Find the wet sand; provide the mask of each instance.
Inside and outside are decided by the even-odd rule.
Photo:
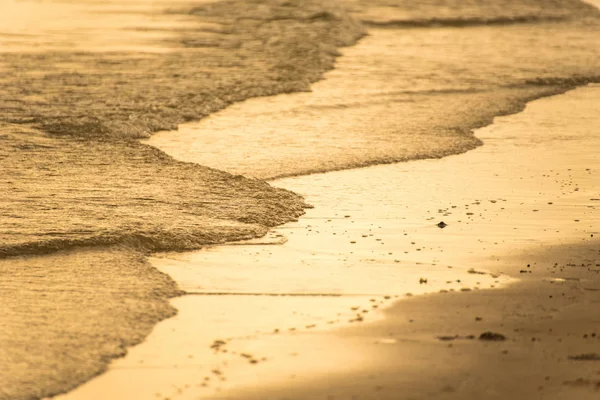
[[[167,5],[143,0],[121,7],[119,2],[91,3],[82,8],[75,2],[32,4],[16,1],[5,1],[12,13],[0,13],[4,19],[0,41],[3,47],[0,84],[2,116],[0,142],[3,181],[2,238],[3,307],[0,358],[2,364],[0,397],[21,398],[39,397],[64,391],[102,371],[111,358],[124,355],[124,347],[140,342],[154,323],[173,314],[166,300],[179,293],[172,281],[148,266],[143,257],[148,251],[197,248],[205,244],[259,236],[272,226],[297,218],[306,205],[298,196],[256,181],[194,165],[180,163],[134,140],[160,129],[173,129],[180,122],[201,118],[236,101],[255,96],[305,90],[332,66],[339,46],[353,44],[365,31],[342,10],[307,1],[222,2],[215,5],[165,11]],[[424,134],[422,148],[401,148],[390,156],[383,138],[371,137],[376,144],[366,161],[357,151],[339,165],[316,165],[325,170],[412,158],[440,156],[463,151],[478,144],[468,129],[490,123],[492,115],[514,112],[528,99],[562,91],[581,83],[597,80],[594,54],[588,50],[596,40],[593,15],[573,2],[572,12],[565,13],[560,4],[547,8],[530,0],[525,8],[511,0],[505,4],[516,6],[517,25],[527,22],[506,37],[482,28],[483,37],[514,44],[511,34],[521,33],[535,41],[558,29],[573,40],[545,48],[544,63],[527,63],[519,73],[497,56],[482,77],[463,70],[485,88],[465,88],[462,81],[444,81],[456,75],[456,62],[433,84],[433,103],[423,103],[424,107],[453,105],[435,94],[455,94],[462,106],[440,114],[441,120],[456,116],[451,125],[421,127],[421,134],[435,127],[442,148],[431,147],[432,137]],[[536,21],[518,16],[530,6],[561,15],[559,24],[529,30],[527,25]],[[419,74],[445,60],[425,60],[407,75],[406,85],[410,90],[425,82]],[[311,318],[326,318],[336,305],[293,319],[313,331]],[[506,14],[480,9],[473,27],[486,26],[488,17],[501,22]],[[386,93],[384,101],[415,103],[422,95]],[[411,107],[403,119],[413,128],[423,122],[419,108]],[[438,34],[448,30],[429,32],[425,47],[413,49],[427,52],[440,45]],[[515,91],[485,85],[501,76],[519,88]],[[309,299],[302,308],[297,300],[307,296],[292,296],[291,307],[315,310]],[[314,171],[314,159],[301,170],[289,173],[293,156],[284,175]],[[438,290],[434,278],[418,285],[418,289]],[[455,26],[451,14],[437,25]],[[303,289],[321,278],[317,273],[310,282],[297,282]],[[523,51],[502,51],[523,60]],[[273,302],[257,300],[256,308],[263,309]],[[67,249],[91,245],[96,248],[73,251]],[[471,34],[478,46],[488,43]],[[97,290],[97,282],[105,282],[105,290]],[[34,256],[39,253],[55,253],[48,257]],[[13,19],[15,10],[24,12]]]
[[[598,396],[598,356],[600,315],[596,310],[600,297],[600,254],[597,174],[600,166],[595,151],[599,142],[597,109],[600,104],[600,87],[589,87],[530,103],[522,114],[496,119],[495,124],[476,133],[486,145],[465,155],[395,166],[397,174],[405,175],[406,188],[419,187],[419,179],[436,189],[415,201],[424,211],[433,212],[435,204],[469,204],[473,215],[465,221],[466,209],[446,217],[445,235],[460,236],[468,245],[463,251],[486,254],[476,265],[495,271],[503,271],[519,281],[501,289],[420,296],[399,301],[384,311],[385,319],[373,323],[316,335],[288,338],[285,346],[278,344],[280,353],[294,352],[301,354],[304,349],[332,342],[354,357],[366,360],[353,373],[334,369],[312,373],[305,363],[281,382],[262,384],[259,379],[210,398],[237,399],[283,399],[334,398],[350,399],[444,398],[453,399],[490,398],[592,399]],[[507,340],[497,341],[468,340],[488,331],[502,334]],[[339,357],[339,352],[323,346],[313,365],[319,364],[320,360]],[[273,370],[295,363],[293,358],[283,355],[274,361]],[[469,223],[468,229],[453,228],[459,219]],[[504,199],[497,208],[494,193]],[[461,254],[461,248],[454,248],[454,255]],[[467,201],[477,198],[475,206]]]
[[[319,348],[318,360],[338,357],[340,347],[348,358],[340,357],[342,366],[349,358],[367,360],[350,373],[335,368],[314,372],[304,364],[303,375],[294,371],[284,380],[275,384],[251,383],[208,398],[215,399],[444,399],[507,399],[596,399],[598,395],[598,327],[600,320],[597,311],[599,286],[597,274],[599,256],[598,243],[587,246],[559,246],[529,253],[525,252],[512,259],[515,266],[511,272],[517,276],[519,267],[527,262],[552,267],[556,262],[563,268],[562,281],[544,281],[540,276],[510,286],[506,289],[417,297],[398,302],[386,312],[384,321],[331,333],[301,338],[288,338],[285,346],[277,345],[281,353],[294,351],[300,355],[305,348]],[[506,341],[465,340],[468,335],[477,335],[488,331],[502,333]],[[335,341],[336,347],[330,352],[327,345]],[[290,356],[284,364],[294,363]]]
[[[197,165],[182,163],[136,140],[155,131],[175,128],[179,122],[199,119],[233,102],[255,96],[302,90],[332,67],[338,45],[351,44],[363,34],[362,27],[342,13],[332,21],[304,18],[324,10],[318,2],[302,1],[285,10],[288,19],[253,29],[271,17],[278,3],[274,1],[235,4],[228,1],[205,9],[202,2],[156,2],[149,0],[130,2],[29,2],[9,0],[0,3],[0,176],[0,251],[2,280],[0,294],[0,398],[13,400],[40,398],[67,391],[102,372],[113,357],[123,356],[125,347],[141,341],[155,323],[174,314],[166,299],[179,293],[173,282],[147,264],[144,258],[149,251],[199,248],[203,245],[262,236],[273,226],[297,219],[307,206],[301,197],[268,184]],[[255,46],[256,36],[281,39],[267,46]],[[292,62],[297,68],[268,70],[281,62]],[[118,289],[96,290],[99,281]],[[76,248],[94,247],[93,252]]]
[[[594,308],[598,266],[597,172],[600,168],[594,149],[599,144],[596,110],[600,102],[600,89],[591,86],[530,103],[522,114],[497,118],[494,124],[476,132],[486,145],[468,153],[445,158],[277,180],[272,184],[302,193],[315,206],[301,221],[275,230],[265,242],[282,244],[221,246],[190,254],[166,254],[152,260],[153,264],[174,278],[186,290],[195,294],[175,300],[180,315],[160,325],[144,344],[133,349],[127,357],[114,363],[111,371],[68,395],[66,399],[141,396],[162,396],[172,398],[214,398],[220,390],[224,398],[327,398],[325,394],[345,398],[396,398],[399,390],[417,396],[477,397],[502,398],[509,393],[525,398],[544,386],[549,399],[596,395],[591,364],[567,358],[594,351]],[[468,274],[469,269],[509,275],[515,283],[498,290],[475,290],[490,286],[489,275]],[[383,309],[398,295],[442,290],[441,294],[405,298],[371,319],[374,304]],[[509,340],[499,344],[473,340],[487,330],[504,334]],[[243,294],[316,294],[342,294],[337,298],[314,296],[243,296]],[[369,310],[361,320],[355,320],[355,311]],[[339,328],[346,324],[365,325],[359,328]],[[435,225],[442,220],[448,225],[442,229]],[[476,364],[485,355],[487,366]]]

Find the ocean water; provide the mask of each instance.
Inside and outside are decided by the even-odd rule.
[[[173,278],[188,294],[172,301],[179,315],[158,325],[146,341],[109,366],[108,372],[59,399],[74,400],[147,398],[196,399],[249,399],[248,391],[265,390],[254,398],[275,398],[278,388],[308,384],[330,376],[362,375],[372,364],[371,353],[353,343],[344,327],[377,321],[386,307],[411,295],[451,296],[448,291],[502,290],[505,285],[526,282],[542,285],[564,285],[563,294],[569,287],[582,295],[573,302],[586,303],[584,291],[597,289],[594,255],[581,256],[581,245],[600,250],[598,235],[600,190],[597,185],[600,162],[595,151],[600,143],[600,113],[600,85],[592,85],[529,103],[523,113],[497,118],[492,125],[475,131],[485,145],[467,153],[436,160],[424,160],[279,179],[272,184],[302,193],[315,207],[298,221],[278,227],[267,237],[243,243],[213,246],[195,252],[159,253],[150,262]],[[435,334],[460,334],[462,329],[450,323],[431,335],[392,332],[393,328],[381,328],[380,337],[367,339],[375,346],[388,345],[406,356],[404,369],[419,363],[405,341],[442,347]],[[489,329],[488,321],[526,318],[521,309],[487,309],[480,331]],[[403,317],[427,325],[430,318],[407,309]],[[557,264],[556,256],[541,260],[531,254],[561,252],[569,255]],[[457,310],[442,306],[440,318],[451,318]],[[514,332],[511,339],[517,341],[530,339],[528,335]],[[534,295],[530,301],[547,305]],[[436,226],[441,220],[448,224],[444,229]],[[210,347],[220,339],[223,348]],[[574,245],[572,254],[563,250]],[[552,307],[553,316],[562,312]]]
[[[96,281],[122,280],[129,261],[139,267],[148,251],[196,249],[205,245],[265,235],[269,228],[297,219],[308,206],[300,196],[257,180],[424,158],[436,158],[467,151],[482,144],[470,130],[489,124],[495,116],[520,111],[529,100],[566,91],[578,85],[600,81],[600,19],[597,9],[576,0],[472,0],[386,1],[247,0],[160,2],[144,0],[126,2],[5,0],[0,3],[0,198],[0,250],[6,287],[23,289],[0,292],[2,326],[10,327],[0,332],[0,378],[0,398],[46,397],[71,388],[101,372],[111,357],[122,356],[124,345],[141,340],[149,328],[113,331],[115,327],[99,324],[94,334],[104,342],[99,348],[85,348],[85,335],[61,335],[63,328],[83,323],[82,315],[99,315],[92,300],[81,313],[71,312],[59,325],[50,323],[44,315],[30,311],[19,298],[34,293],[59,310],[94,292]],[[164,295],[152,294],[152,284],[165,278],[140,266],[145,273],[132,283],[131,293],[117,293],[98,309],[120,313],[124,299],[142,309],[155,307],[154,322],[172,314]],[[262,103],[235,120],[226,117],[238,101],[289,92],[266,105]],[[109,265],[113,259],[116,269],[95,281],[72,271],[79,265]],[[114,250],[85,262],[85,253],[61,253],[54,260],[39,255],[84,247]],[[166,148],[171,140],[188,145],[176,158],[196,163],[180,162],[140,141]],[[1,351],[25,328],[28,340],[9,356]],[[52,279],[29,292],[37,272],[52,267]],[[77,282],[78,292],[47,291],[43,288],[69,281]],[[184,123],[203,119],[214,126],[210,133]],[[71,354],[60,351],[66,340],[82,344]],[[165,293],[175,293],[171,282],[165,282]],[[259,122],[251,131],[243,121]],[[36,373],[26,373],[28,365],[36,365]],[[313,85],[327,70],[326,81]],[[8,273],[25,265],[23,274]],[[226,108],[217,120],[209,116]],[[129,247],[124,257],[118,246]],[[361,52],[351,46],[360,40]]]
[[[562,92],[577,85],[598,81],[600,39],[598,9],[576,0],[479,2],[431,1],[423,3],[339,1],[325,4],[315,1],[278,1],[168,2],[137,1],[125,3],[83,1],[38,2],[11,0],[2,4],[0,101],[3,140],[0,144],[5,208],[2,254],[26,254],[33,249],[57,249],[90,244],[112,244],[133,239],[149,248],[188,248],[239,237],[226,223],[221,227],[215,219],[269,226],[298,217],[304,204],[281,193],[264,214],[255,215],[245,200],[258,197],[252,182],[241,180],[235,191],[214,183],[210,173],[190,173],[190,169],[133,140],[151,137],[148,143],[167,149],[169,141],[191,143],[181,154],[172,153],[176,158],[250,177],[272,178],[424,158],[435,158],[466,151],[481,144],[470,130],[489,124],[494,116],[516,112],[530,99]],[[249,132],[242,119],[219,118],[209,132],[199,132],[183,122],[203,118],[236,102],[252,97],[309,90],[313,93],[289,94],[266,106],[250,107],[245,118],[261,121]],[[137,192],[147,190],[153,175],[164,190],[169,202],[194,208],[193,215],[175,204],[153,210],[147,198]],[[122,193],[96,190],[94,169],[111,169],[102,178],[109,187],[121,187],[123,181],[131,182]],[[351,45],[362,37],[360,52],[351,47],[343,49],[344,57],[322,83],[308,86],[333,66],[340,47]],[[170,221],[197,218],[186,229],[174,230]],[[36,189],[54,195],[47,207],[37,201]],[[199,193],[180,189],[179,174],[193,187],[207,188]],[[116,206],[119,218],[107,217],[106,203]],[[78,181],[77,190],[66,190],[75,177],[91,175]],[[151,133],[180,126],[178,134]],[[248,198],[239,197],[240,187],[247,187]],[[154,224],[148,230],[147,213],[152,213]],[[27,186],[18,185],[25,173]]]
[[[435,158],[466,151],[482,143],[471,134],[471,129],[489,124],[494,116],[516,112],[529,100],[563,91],[573,85],[598,80],[600,37],[594,9],[586,9],[585,17],[578,15],[578,3],[567,2],[562,10],[554,2],[534,11],[535,2],[509,2],[513,7],[487,7],[488,3],[447,3],[448,9],[427,2],[420,7],[396,5],[392,11],[384,13],[370,2],[357,10],[356,17],[369,18],[378,10],[380,20],[356,46],[344,48],[334,70],[326,73],[326,79],[313,85],[310,93],[298,93],[274,97],[266,102],[262,99],[249,100],[212,115],[200,124],[192,122],[180,125],[177,133],[159,132],[146,141],[181,160],[194,162],[235,173],[266,179],[424,158]],[[462,17],[471,21],[465,26],[459,22]],[[390,24],[381,21],[384,17],[390,18]],[[504,21],[500,26],[489,21]],[[415,26],[405,26],[415,20]]]

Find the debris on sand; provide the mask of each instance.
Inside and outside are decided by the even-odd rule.
[[[444,227],[449,226],[443,221],[440,222],[436,225],[441,229],[446,228]]]
[[[362,322],[364,319],[361,315],[357,314],[356,318],[350,319],[349,321],[350,323],[355,322]]]
[[[596,389],[596,390],[600,390],[600,380],[591,380],[580,378],[579,378],[575,380],[565,381],[564,380],[563,385],[577,387],[592,387]]]
[[[488,331],[483,333],[479,336],[479,340],[490,341],[502,341],[507,340],[505,336],[501,334]]]
[[[585,353],[579,355],[571,356],[567,357],[571,360],[584,361],[600,361],[600,354],[596,353]]]
[[[211,346],[210,347],[216,351],[222,350],[220,349],[227,344],[226,343],[226,342],[222,340],[215,340]]]
[[[420,284],[427,284],[427,282],[428,282],[426,278],[420,278],[419,281]]]
[[[445,341],[462,340],[471,340],[475,339],[475,336],[473,335],[462,336],[458,335],[453,335],[455,336],[437,336],[437,339],[441,341]]]
[[[484,275],[488,274],[486,272],[478,271],[473,268],[470,268],[467,272],[470,274],[477,274]]]
[[[454,335],[456,336],[438,336],[437,339],[443,341],[448,341],[453,340],[458,338],[458,335]]]
[[[210,347],[216,346],[220,346],[225,344],[227,343],[223,340],[216,340],[212,343],[214,344]]]

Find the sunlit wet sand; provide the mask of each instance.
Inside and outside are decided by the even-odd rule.
[[[4,164],[3,250],[16,240],[33,238],[33,248],[62,236],[43,251],[54,251],[88,243],[143,242],[140,252],[105,247],[59,252],[54,256],[31,256],[29,248],[9,250],[7,254],[25,254],[24,258],[2,260],[4,328],[0,340],[4,360],[0,396],[42,396],[65,391],[101,372],[111,358],[123,356],[127,347],[142,341],[156,321],[174,314],[165,297],[177,294],[174,282],[148,265],[142,253],[157,244],[152,239],[169,239],[160,243],[168,249],[194,248],[193,238],[203,244],[251,236],[301,215],[304,204],[292,194],[238,176],[202,191],[208,179],[192,174],[203,167],[177,163],[146,146],[124,146],[115,137],[148,137],[155,129],[172,129],[180,122],[198,119],[235,101],[254,96],[307,89],[331,64],[338,46],[352,44],[361,33],[360,25],[318,1],[283,2],[298,6],[279,21],[279,1],[231,2],[216,10],[189,10],[191,3],[138,0],[127,2],[6,0],[0,4],[0,30],[3,139],[0,158],[9,157]],[[331,103],[325,89],[319,102],[291,110],[270,122],[275,109],[261,121],[278,130],[290,116],[301,115],[307,140],[292,142],[298,126],[286,130],[279,144],[271,142],[274,154],[299,146],[300,157],[292,155],[283,164],[271,156],[264,177],[280,165],[285,168],[275,174],[289,175],[419,157],[436,157],[469,149],[478,143],[465,129],[489,123],[491,115],[517,111],[529,94],[533,97],[561,90],[561,77],[567,77],[563,87],[594,80],[594,25],[571,23],[496,31],[480,26],[486,15],[484,6],[472,32],[425,29],[414,36],[426,39],[422,46],[405,35],[400,47],[408,57],[390,66],[408,76],[377,100],[377,92],[393,80],[377,78],[357,103],[341,92]],[[186,274],[188,290],[211,305],[217,295],[223,305],[205,318],[223,326],[220,333],[233,335],[223,340],[210,338],[210,351],[226,357],[211,365],[211,375],[236,383],[253,382],[256,371],[248,368],[248,363],[271,376],[262,383],[277,382],[286,374],[309,378],[320,371],[352,372],[369,364],[369,355],[345,352],[339,340],[328,342],[318,335],[284,335],[269,326],[288,321],[295,331],[320,331],[333,326],[372,326],[362,321],[386,321],[376,312],[409,289],[414,293],[486,286],[490,276],[471,271],[468,279],[452,280],[460,268],[429,259],[387,258],[393,251],[376,255],[378,246],[386,246],[386,232],[373,233],[374,249],[366,245],[363,230],[393,227],[380,222],[377,228],[359,223],[352,208],[339,220],[314,222],[319,230],[351,242],[339,252],[356,253],[355,259],[329,251],[308,255],[304,247],[322,244],[311,236],[316,230],[303,224],[271,236],[276,243],[290,238],[287,248],[308,257],[305,265],[291,265],[279,276],[280,262],[264,262],[262,271],[274,278],[260,281],[253,275],[240,276],[249,284],[225,280],[236,276],[234,269],[205,270],[211,281],[199,283],[195,273]],[[398,136],[393,147],[387,141],[391,121],[380,117],[393,112],[395,102],[404,104],[407,115],[393,114],[408,129],[420,127],[422,136],[405,148]],[[544,47],[542,60],[510,38],[515,34],[541,44],[557,28],[566,39]],[[353,264],[377,269],[379,276],[396,278],[396,264],[420,273],[408,274],[388,292],[389,282],[369,276],[370,285],[363,285],[365,272]],[[259,341],[226,340],[250,326],[273,335],[266,347]],[[488,76],[504,78],[497,86],[516,82],[518,93],[511,104],[512,89],[485,90]],[[329,259],[334,273],[348,275],[347,285],[338,285],[318,266]],[[274,317],[256,325],[256,313],[244,312],[239,303]],[[286,347],[300,361],[276,363]],[[422,78],[422,73],[448,62],[446,72]],[[321,145],[326,157],[308,157],[307,147]],[[196,222],[207,206],[221,218]],[[265,145],[245,146],[237,137],[238,147],[261,155]],[[318,368],[310,365],[327,351],[337,352]],[[147,174],[142,182],[134,171],[146,157]],[[336,111],[339,117],[321,126],[311,124]],[[101,136],[71,147],[69,137],[88,137]],[[323,140],[326,135],[309,138],[306,134],[325,130],[333,140]],[[412,52],[436,55],[418,61],[409,56]],[[522,83],[529,78],[540,78],[538,89]],[[269,221],[244,233],[249,221]],[[355,59],[358,72],[372,55]],[[444,108],[435,122],[425,112]],[[196,261],[174,260],[173,270]],[[237,353],[227,369],[222,365],[232,351]],[[464,59],[485,60],[465,69]],[[369,138],[361,139],[366,127],[376,127]],[[226,231],[210,232],[210,226],[221,223]],[[163,12],[165,7],[184,7],[179,13]],[[475,91],[466,86],[474,79],[481,84]],[[376,343],[393,344],[395,339],[381,337]],[[360,234],[358,240],[342,236],[340,232]],[[256,254],[241,252],[241,256],[264,257],[267,251]],[[518,72],[505,55],[519,60]],[[311,341],[311,345],[290,343],[290,339]],[[33,120],[44,132],[28,129]],[[467,57],[445,57],[466,50]],[[442,273],[449,273],[452,285],[443,281]],[[205,359],[200,351],[186,358]],[[127,218],[134,209],[138,224]],[[230,177],[209,169],[210,176]],[[248,113],[236,120],[245,126]],[[436,52],[436,48],[452,49],[448,54]],[[224,323],[223,313],[237,322]],[[505,283],[500,276],[488,285]],[[170,359],[161,358],[159,365],[171,364]],[[181,220],[167,210],[180,212]],[[220,145],[231,148],[231,139]],[[344,226],[355,223],[358,231]],[[172,361],[183,357],[173,352]],[[417,247],[414,255],[428,249]],[[198,22],[188,14],[197,12]],[[427,229],[439,230],[428,222]]]
[[[597,108],[600,104],[600,88],[592,86],[530,103],[524,113],[496,119],[493,125],[476,132],[486,145],[468,153],[439,160],[429,160],[276,180],[272,184],[299,192],[314,206],[301,221],[276,229],[260,244],[219,246],[192,253],[158,255],[152,261],[155,266],[173,277],[190,295],[172,301],[180,314],[158,326],[145,343],[132,349],[126,358],[114,362],[109,372],[63,398],[74,399],[150,397],[193,398],[214,396],[217,391],[236,387],[264,385],[322,375],[324,371],[353,372],[366,367],[372,361],[367,354],[336,350],[335,340],[320,341],[311,331],[376,320],[372,312],[409,292],[415,294],[443,290],[478,290],[511,281],[500,273],[515,267],[509,256],[525,249],[584,240],[594,234],[598,226],[597,155],[599,140]],[[320,348],[329,350],[327,363],[318,354]],[[490,270],[493,275],[472,273]],[[448,225],[442,229],[436,225],[442,221]],[[532,271],[523,264],[523,273]]]

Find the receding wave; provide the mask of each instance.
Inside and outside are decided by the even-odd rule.
[[[556,22],[567,21],[570,17],[562,16],[547,16],[523,15],[521,16],[510,16],[491,18],[443,18],[421,19],[403,20],[399,19],[391,20],[375,20],[363,19],[361,20],[366,26],[384,28],[421,28],[425,27],[429,28],[440,27],[462,27],[485,26],[524,24],[531,24],[543,22]]]
[[[367,2],[360,0],[344,0],[352,9],[355,16],[368,26],[398,28],[421,27],[455,27],[511,25],[520,24],[532,24],[548,22],[573,21],[597,16],[599,12],[597,8],[580,0],[496,0],[492,1],[478,0],[467,1],[461,0],[400,1],[386,0],[374,0]]]
[[[374,76],[380,81],[373,86],[360,86],[354,75],[341,104],[313,107],[310,111],[337,112],[347,109],[345,130],[316,137],[309,123],[284,133],[273,129],[285,152],[293,141],[308,152],[286,164],[264,169],[261,177],[284,176],[458,153],[480,145],[470,130],[490,123],[496,115],[519,111],[527,101],[598,79],[598,19],[588,6],[574,0],[427,1],[341,0],[337,3],[314,0],[230,0],[151,12],[162,18],[172,18],[172,26],[185,17],[185,29],[134,29],[138,33],[169,34],[152,43],[154,51],[72,49],[69,44],[89,35],[81,35],[79,24],[60,26],[66,41],[59,50],[41,50],[40,35],[28,36],[28,26],[13,37],[25,51],[2,52],[0,87],[0,207],[0,257],[2,261],[3,304],[18,304],[7,314],[12,326],[0,340],[14,340],[28,334],[19,345],[0,346],[0,352],[13,351],[8,358],[0,354],[0,381],[17,382],[12,387],[0,386],[0,398],[38,398],[54,395],[102,371],[110,358],[124,354],[123,346],[139,342],[155,322],[174,313],[166,299],[178,293],[171,282],[146,265],[141,254],[146,251],[198,248],[202,245],[263,235],[269,227],[299,218],[308,206],[298,195],[249,178],[175,160],[164,153],[137,141],[161,130],[175,129],[183,122],[196,121],[247,98],[308,91],[334,63],[341,47],[353,45],[366,34],[365,26],[496,26],[476,33],[458,28],[443,38],[436,29],[415,30],[389,39],[390,47],[369,53],[355,71],[381,63],[380,54],[386,55],[388,73]],[[72,347],[61,329],[83,323],[105,323],[92,326],[94,336],[82,330],[81,338],[102,337],[101,343],[81,358],[91,363],[73,366]],[[56,309],[67,310],[97,292],[101,293],[52,328],[53,339],[47,339],[48,316]],[[397,98],[363,102],[355,97],[383,83]],[[20,307],[23,295],[46,305],[32,317]],[[228,141],[225,153],[234,168],[244,164],[235,154],[241,143]],[[85,246],[99,247],[86,253],[90,260],[62,250]],[[136,303],[131,315],[114,318],[114,310]],[[41,6],[67,8],[75,2],[44,2]],[[248,142],[274,153],[279,149],[266,146],[248,135]],[[503,24],[528,25],[525,29],[499,29]],[[57,282],[72,282],[69,290],[56,290]],[[55,290],[43,300],[28,293],[48,293],[48,286]],[[54,252],[45,257],[10,257]],[[383,130],[382,115],[394,123]],[[109,22],[97,31],[111,31]],[[30,362],[1,362],[19,358]],[[108,41],[123,37],[113,32]],[[114,333],[124,323],[128,329]],[[35,374],[27,367],[36,364]]]
[[[261,1],[230,0],[165,11],[163,15],[192,17],[197,21],[197,30],[187,26],[160,43],[170,50],[164,53],[134,53],[57,51],[3,54],[3,76],[0,88],[0,119],[4,124],[0,145],[1,173],[9,178],[0,182],[5,208],[21,216],[1,219],[1,255],[57,250],[74,246],[137,242],[153,249],[184,248],[236,237],[234,228],[217,238],[201,234],[219,221],[243,221],[250,208],[263,204],[263,214],[251,222],[264,227],[299,217],[305,205],[299,196],[291,197],[271,188],[257,188],[253,180],[238,180],[234,186],[223,184],[235,178],[195,169],[134,141],[160,130],[176,129],[182,122],[197,120],[247,98],[310,90],[310,85],[333,67],[340,46],[350,46],[366,34],[362,24],[393,27],[477,26],[591,19],[589,23],[560,24],[559,28],[542,24],[524,32],[486,31],[475,35],[440,38],[426,30],[397,44],[392,76],[395,89],[363,101],[349,96],[342,102],[309,106],[318,111],[353,109],[397,103],[406,105],[397,129],[404,134],[427,133],[436,144],[417,151],[404,146],[401,155],[378,146],[376,155],[369,155],[368,141],[363,149],[353,149],[351,162],[345,153],[312,167],[296,164],[295,170],[265,173],[261,177],[285,176],[418,158],[442,156],[474,147],[478,141],[468,137],[469,131],[508,109],[520,109],[524,100],[535,98],[530,92],[500,102],[494,92],[523,85],[551,87],[540,95],[591,82],[598,82],[597,32],[598,14],[592,7],[573,0],[529,1],[502,0],[494,7],[479,1],[438,0],[426,3],[355,2],[354,15],[344,8],[353,0],[324,5],[317,0]],[[171,228],[173,221],[192,220],[218,215],[202,228],[184,223],[176,235]],[[569,38],[549,46],[542,40],[560,29],[556,36]],[[49,242],[45,233],[53,228],[67,235]],[[464,133],[464,146],[443,139],[457,134]],[[453,109],[457,100],[472,107],[469,111]],[[145,198],[144,192],[156,193],[158,188],[168,196]],[[543,46],[544,51],[534,54],[528,46]],[[149,217],[157,233],[148,234]],[[404,19],[395,17],[392,11],[410,16]],[[357,139],[331,138],[331,142]],[[379,19],[367,17],[379,11]],[[14,184],[25,177],[27,184]],[[195,239],[190,242],[182,232]],[[91,234],[81,234],[82,227]],[[527,46],[518,43],[527,39]]]
[[[106,247],[119,245],[143,251],[156,252],[174,250],[191,250],[198,249],[203,246],[224,243],[228,241],[235,241],[251,239],[261,235],[267,232],[267,228],[259,225],[246,225],[232,226],[229,230],[222,229],[218,226],[206,226],[196,232],[188,232],[178,235],[171,232],[129,232],[104,234],[89,236],[80,234],[72,238],[55,238],[15,244],[0,244],[0,258],[10,257],[22,255],[39,255],[48,254],[75,247]],[[65,236],[75,236],[75,232],[70,232]]]
[[[364,35],[363,26],[340,7],[323,5],[317,0],[287,2],[231,0],[167,11],[167,16],[192,18],[184,30],[174,29],[174,35],[159,42],[170,51],[164,53],[49,51],[2,54],[3,76],[0,88],[0,127],[4,140],[0,140],[1,172],[9,179],[0,181],[4,210],[13,217],[0,219],[1,235],[0,256],[53,251],[76,246],[135,242],[150,249],[180,249],[237,238],[244,227],[239,224],[233,229],[217,229],[240,221],[264,227],[276,225],[298,217],[306,206],[300,197],[264,185],[259,189],[256,182],[177,162],[160,151],[138,143],[136,139],[149,137],[155,130],[176,129],[181,122],[200,119],[233,103],[252,97],[308,90],[310,83],[320,79],[323,72],[332,68],[340,46],[351,45]],[[62,237],[50,240],[46,232],[61,231]],[[24,180],[28,183],[16,185],[15,180]],[[173,229],[174,221],[179,221],[179,229]],[[74,26],[73,41],[79,36]],[[157,198],[156,193],[165,193],[164,198]],[[190,27],[197,20],[197,30]],[[264,231],[254,229],[255,236]]]
[[[561,77],[548,77],[529,79],[525,81],[525,84],[531,85],[548,86],[570,86],[568,87],[580,86],[592,83],[600,83],[600,75],[591,75],[589,76],[583,76]]]

